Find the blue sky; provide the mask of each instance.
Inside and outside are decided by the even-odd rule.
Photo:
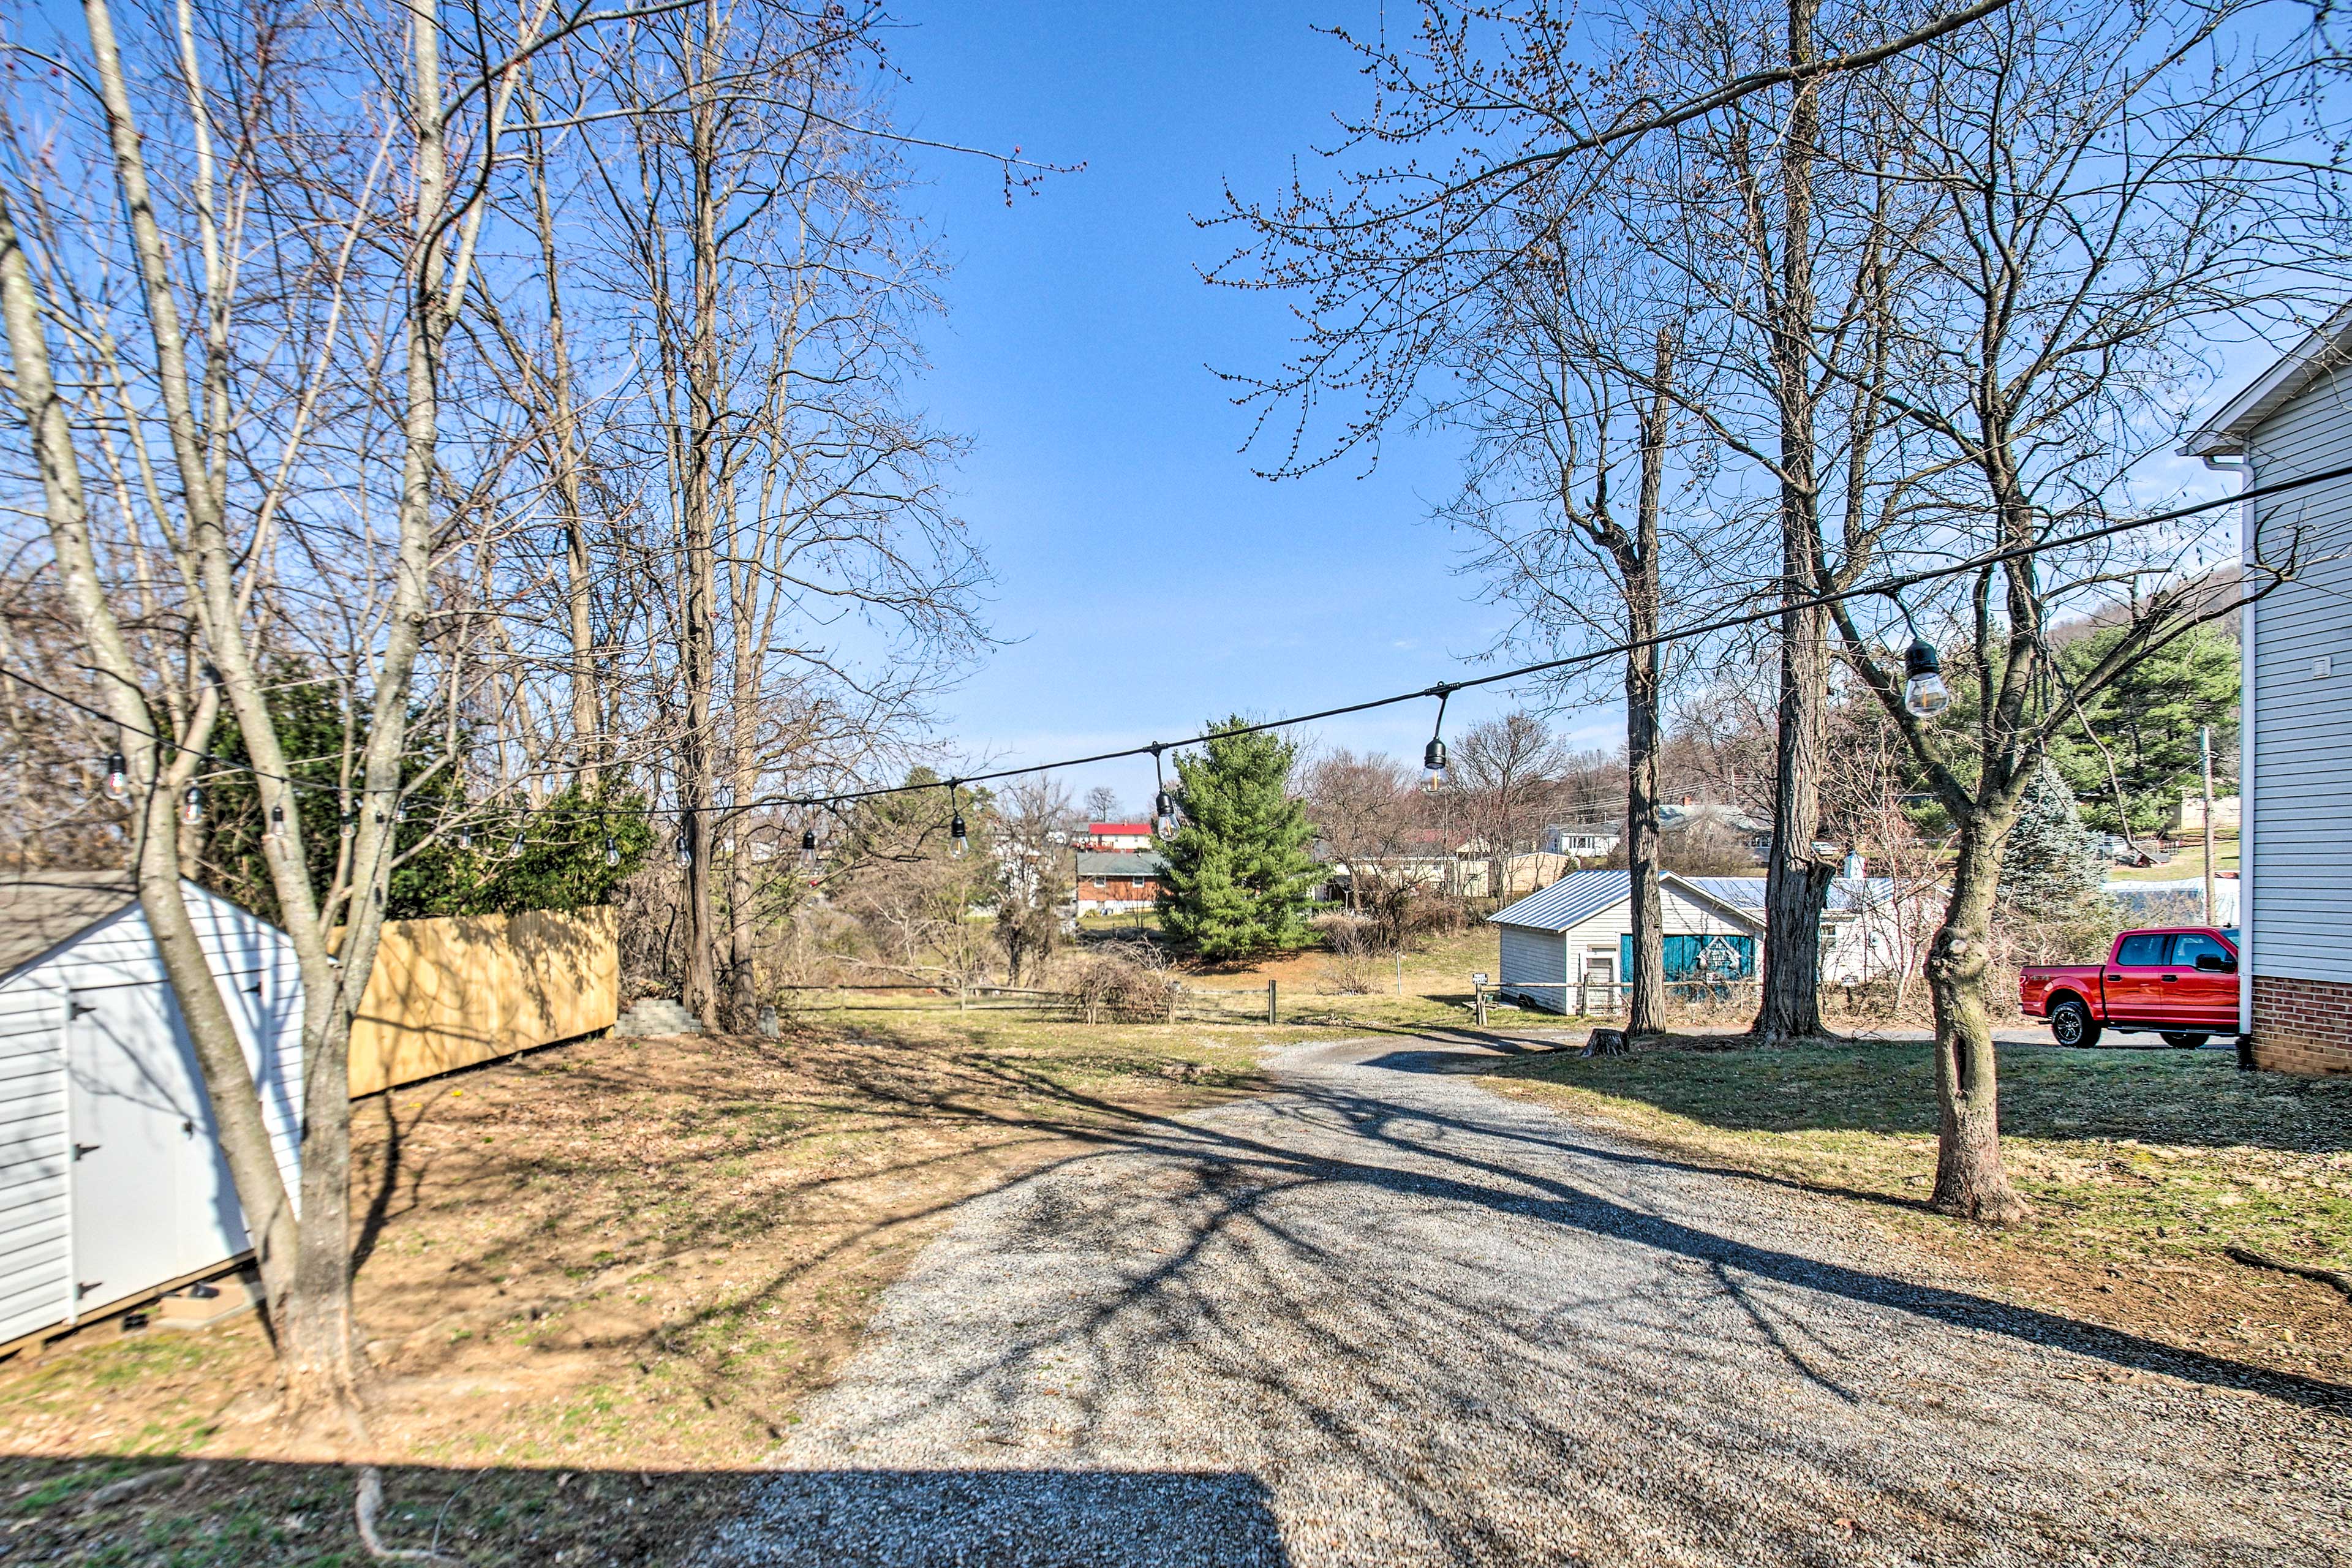
[[[1194,221],[1217,211],[1224,182],[1246,197],[1275,193],[1312,147],[1332,140],[1332,115],[1365,101],[1349,52],[1314,26],[1378,26],[1378,0],[1136,7],[1066,3],[947,5],[917,2],[896,42],[901,122],[917,134],[1087,166],[1004,204],[1000,181],[982,161],[925,154],[912,204],[937,226],[954,261],[948,321],[929,334],[935,365],[917,395],[938,423],[975,441],[961,473],[961,506],[999,574],[990,617],[1007,645],[940,707],[944,731],[966,756],[1010,766],[1192,733],[1213,714],[1301,712],[1461,675],[1507,624],[1453,568],[1454,543],[1426,515],[1453,483],[1453,451],[1444,439],[1394,438],[1369,478],[1353,463],[1280,484],[1255,478],[1240,448],[1249,423],[1213,371],[1265,372],[1280,364],[1291,326],[1280,300],[1203,285],[1197,271],[1221,258],[1229,241]],[[1320,741],[1418,758],[1433,705],[1422,703],[1318,726]],[[1146,760],[1066,774],[1074,790],[1108,783],[1137,808],[1148,801],[1152,770]],[[1612,747],[1622,737],[1620,715],[1601,708],[1561,718],[1582,745]],[[2146,477],[2157,487],[2215,494],[2222,485],[2190,463],[2158,460]],[[1456,698],[1448,730],[1509,707],[1507,691]]]
[[[1063,4],[909,7],[917,25],[896,38],[902,120],[917,133],[1087,166],[1005,206],[998,180],[978,162],[926,157],[929,188],[913,193],[954,256],[950,320],[929,334],[935,365],[919,395],[938,422],[975,439],[961,478],[962,507],[1000,576],[992,618],[1008,646],[942,706],[946,731],[972,753],[1033,762],[1193,732],[1212,714],[1300,712],[1457,675],[1504,624],[1452,571],[1445,531],[1422,520],[1451,482],[1450,453],[1439,441],[1397,440],[1369,479],[1357,465],[1278,484],[1255,478],[1239,451],[1248,423],[1212,369],[1262,372],[1280,363],[1289,325],[1279,303],[1200,281],[1226,242],[1193,221],[1216,210],[1223,179],[1248,195],[1276,190],[1295,153],[1329,139],[1332,110],[1361,100],[1348,51],[1309,25],[1378,20],[1372,5],[1320,2],[1141,8]],[[1417,755],[1432,714],[1424,704],[1322,727],[1328,742]],[[1070,774],[1074,789],[1107,782],[1139,806],[1150,792],[1149,761]],[[1508,699],[1464,697],[1448,716],[1474,721]]]

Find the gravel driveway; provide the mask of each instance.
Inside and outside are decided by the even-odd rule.
[[[887,1297],[874,1336],[795,1432],[780,1474],[708,1560],[740,1564],[1079,1564],[1761,1563],[2311,1563],[2352,1562],[2352,1423],[2332,1394],[1990,1301],[1814,1200],[1649,1154],[1470,1082],[1483,1053],[1391,1040],[1296,1047],[1276,1062],[1286,1092],[1171,1122],[978,1200]]]

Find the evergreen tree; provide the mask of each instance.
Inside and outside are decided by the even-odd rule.
[[[1241,732],[1246,721],[1236,715],[1214,727],[1201,753],[1176,758],[1182,820],[1174,837],[1154,841],[1168,864],[1158,905],[1163,931],[1186,949],[1211,959],[1241,958],[1276,949],[1303,945],[1310,891],[1321,872],[1306,849],[1314,833],[1304,805],[1287,788],[1297,748],[1268,732]]]
[[[2085,826],[2075,797],[2056,767],[2045,758],[2021,798],[2019,814],[2003,847],[2000,887],[2004,905],[2015,914],[2035,921],[2065,921],[2093,913],[2102,898],[2108,862],[2092,831]]]
[[[2228,793],[2238,734],[2241,665],[2238,644],[2220,628],[2202,626],[2147,656],[2088,700],[2080,717],[2098,738],[2094,742],[2080,722],[2070,724],[2052,739],[2051,758],[2083,804],[2087,818],[2098,828],[2144,835],[2163,831],[2186,792],[2195,792],[2200,781],[2200,730],[2210,727],[2216,755],[2217,787]],[[2109,627],[2065,644],[2059,656],[2070,675],[2080,675],[2105,657],[2124,632]]]

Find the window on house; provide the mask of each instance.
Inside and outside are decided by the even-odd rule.
[[[1096,889],[1099,889],[1107,887],[1106,879],[1099,877],[1092,878],[1092,886]]]

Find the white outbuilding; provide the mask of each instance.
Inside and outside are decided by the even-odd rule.
[[[1504,994],[1549,1011],[1612,1012],[1631,963],[1631,875],[1622,868],[1577,871],[1487,917],[1499,930],[1497,987]],[[1755,977],[1764,922],[1759,910],[1752,911],[1696,879],[1669,873],[1660,876],[1665,973],[1669,982],[1728,984]]]
[[[131,881],[125,873],[57,871],[0,877],[0,1343],[118,1309],[226,1267],[250,1247],[192,1044]],[[292,1189],[299,1153],[301,1000],[295,955],[283,931],[189,882],[185,885],[189,910],[253,1072],[278,1163]]]

